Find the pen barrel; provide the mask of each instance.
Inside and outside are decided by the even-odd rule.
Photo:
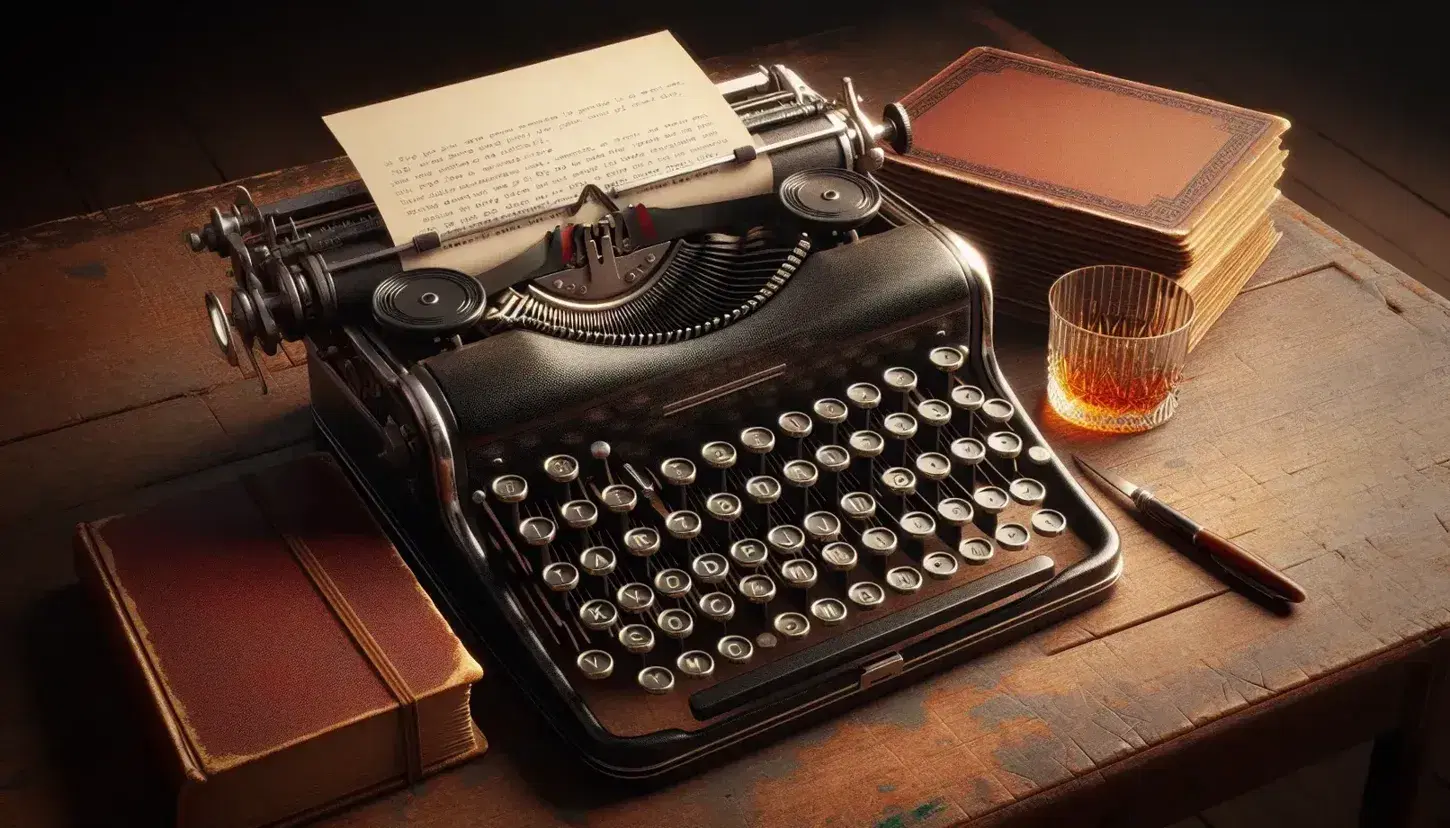
[[[1257,556],[1237,544],[1207,529],[1200,529],[1193,538],[1194,546],[1213,557],[1219,564],[1245,580],[1258,585],[1292,603],[1302,602],[1306,597],[1306,593],[1299,585]]]

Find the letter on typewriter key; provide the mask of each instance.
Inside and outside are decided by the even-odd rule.
[[[985,394],[980,388],[970,385],[958,385],[953,388],[950,396],[953,405],[959,409],[968,412],[976,412],[982,407],[986,400]]]
[[[637,684],[647,692],[656,695],[668,693],[674,687],[675,681],[673,673],[667,668],[655,665],[643,668],[637,675]]]
[[[817,465],[824,468],[833,473],[839,473],[845,471],[850,465],[851,455],[844,447],[832,444],[819,446],[814,455]]]
[[[510,474],[497,477],[490,483],[490,488],[494,496],[502,503],[513,504],[520,503],[528,498],[528,485],[526,480],[521,476]]]
[[[994,536],[998,546],[1009,551],[1019,551],[1026,548],[1030,541],[1030,535],[1026,527],[1016,523],[1004,523],[996,528]]]
[[[679,598],[688,593],[692,586],[690,576],[682,570],[674,568],[662,570],[655,574],[653,581],[655,588],[659,593],[671,598]]]
[[[999,431],[989,434],[985,441],[989,452],[1002,459],[1015,459],[1020,453],[1023,445],[1020,437],[1013,432],[1007,431]]]
[[[600,499],[611,512],[622,514],[630,512],[636,507],[638,500],[637,494],[633,488],[624,484],[613,484],[605,487],[599,494]]]
[[[699,650],[692,650],[681,654],[677,659],[676,664],[681,673],[692,679],[704,679],[709,677],[713,674],[715,667],[713,658],[709,654]]]
[[[757,504],[764,505],[775,503],[780,497],[782,490],[780,482],[776,478],[766,475],[757,475],[749,479],[746,484],[746,492],[748,497]]]
[[[733,542],[729,550],[730,557],[739,567],[747,569],[755,569],[764,564],[767,558],[767,547],[762,541],[752,538],[747,538]]]
[[[885,593],[882,587],[874,582],[866,581],[861,581],[853,584],[848,588],[847,595],[852,602],[863,609],[870,610],[881,606],[885,599]]]
[[[994,551],[993,542],[984,538],[970,538],[962,540],[958,545],[958,554],[969,563],[976,564],[986,563],[992,558]]]
[[[557,531],[555,523],[551,519],[540,517],[530,517],[521,521],[518,526],[518,533],[529,546],[541,547],[549,545],[555,538]]]
[[[665,527],[672,537],[682,540],[688,540],[699,536],[703,527],[703,522],[697,513],[687,510],[679,510],[670,513],[665,520]]]
[[[820,554],[822,559],[828,567],[834,571],[845,572],[855,568],[858,562],[858,556],[854,547],[845,542],[834,542],[823,547]]]
[[[882,398],[881,390],[871,383],[856,383],[847,388],[847,399],[856,408],[868,411],[879,406]]]
[[[614,667],[613,658],[606,651],[594,649],[581,652],[575,662],[586,678],[594,680],[599,680],[607,678],[612,674]]]
[[[1029,478],[1019,478],[1009,483],[1009,492],[1013,500],[1021,504],[1029,506],[1036,506],[1042,503],[1046,495],[1046,487],[1037,480]]]
[[[1039,535],[1050,538],[1055,537],[1063,533],[1067,527],[1067,518],[1059,511],[1048,509],[1042,509],[1034,513],[1031,519],[1032,528]]]
[[[973,515],[973,508],[966,500],[955,497],[950,497],[942,500],[938,503],[937,512],[947,524],[957,527],[961,527],[971,522]]]
[[[825,511],[818,511],[807,514],[801,523],[811,540],[824,543],[834,541],[839,538],[842,526],[839,519],[834,513]]]
[[[774,433],[768,428],[756,426],[743,429],[739,438],[741,444],[747,452],[762,456],[762,465],[764,461],[763,456],[773,451],[776,442]]]
[[[636,654],[644,654],[652,651],[655,645],[655,637],[653,632],[649,627],[642,624],[634,623],[625,626],[620,629],[617,637],[619,642],[628,652]]]
[[[938,580],[948,579],[958,571],[959,565],[956,558],[947,552],[935,551],[923,556],[922,565],[928,576]]]
[[[659,551],[661,540],[658,532],[651,527],[636,527],[625,532],[623,537],[624,545],[631,555],[639,557],[649,557]]]
[[[982,442],[974,438],[964,437],[953,441],[950,447],[951,455],[957,462],[969,467],[978,465],[985,459],[986,449]]]
[[[767,531],[767,541],[771,547],[781,554],[787,556],[793,555],[799,552],[804,548],[805,540],[805,535],[800,529],[792,525],[782,525],[773,527]]]
[[[574,529],[585,529],[593,526],[597,522],[598,514],[597,508],[593,502],[581,499],[568,501],[559,507],[560,514],[566,525]]]
[[[742,596],[752,603],[766,604],[776,596],[776,585],[768,576],[760,574],[754,574],[741,579],[738,585],[738,589]]]
[[[903,532],[916,541],[922,541],[934,535],[936,531],[935,521],[928,513],[920,511],[912,511],[901,516],[898,523]]]
[[[862,458],[872,458],[880,456],[883,452],[885,447],[884,439],[876,432],[868,430],[861,430],[852,433],[848,438],[848,442],[850,449],[855,456]]]
[[[819,473],[815,465],[809,461],[803,460],[792,460],[783,465],[782,472],[788,484],[801,488],[809,488],[817,482]]]
[[[923,584],[923,577],[919,571],[910,566],[900,566],[889,570],[886,574],[886,582],[893,589],[904,594],[913,593],[920,589]]]
[[[882,484],[891,494],[904,497],[916,493],[916,478],[913,472],[903,467],[891,467],[882,473],[880,480]]]
[[[807,589],[816,583],[818,576],[816,568],[809,560],[799,558],[786,561],[781,565],[781,575],[789,586],[800,589]]]
[[[813,429],[813,423],[809,415],[798,411],[787,411],[778,417],[777,424],[783,434],[792,439],[799,440],[809,436]]]
[[[917,456],[915,460],[916,472],[926,479],[939,482],[949,477],[952,469],[951,462],[946,456],[936,452],[926,452]]]
[[[747,663],[753,655],[754,647],[750,640],[742,636],[733,634],[722,637],[717,643],[717,652],[728,661],[739,664]]]
[[[789,639],[802,639],[809,633],[810,627],[809,621],[803,614],[791,611],[778,614],[773,621],[773,626],[776,632]]]
[[[557,483],[569,483],[577,479],[579,474],[579,463],[573,456],[560,454],[547,457],[543,463],[543,468],[550,479]]]
[[[1008,422],[1012,417],[1015,410],[1012,404],[1006,400],[998,398],[987,399],[981,406],[981,413],[989,421],[1000,424]]]
[[[978,509],[985,513],[994,515],[999,513],[1007,507],[1010,501],[1009,495],[1000,488],[993,486],[983,486],[974,491],[972,497]]]
[[[720,592],[712,592],[701,597],[698,605],[701,612],[709,619],[723,623],[729,620],[734,616],[735,606],[733,599],[727,594]]]
[[[952,374],[959,370],[965,363],[966,357],[963,349],[950,346],[943,346],[931,349],[927,357],[935,368],[946,374]]]
[[[898,545],[897,537],[893,531],[885,527],[873,527],[864,531],[861,536],[861,543],[872,554],[882,557],[888,557],[897,551]]]
[[[951,407],[940,399],[925,399],[916,406],[916,415],[918,420],[930,427],[937,428],[944,426],[950,421],[952,414]]]
[[[713,518],[722,522],[732,522],[738,519],[742,513],[742,505],[740,500],[736,495],[728,493],[718,493],[710,495],[706,502],[706,510]]]
[[[825,423],[831,426],[831,440],[835,441],[836,427],[845,422],[848,414],[848,408],[843,401],[833,398],[823,398],[815,401],[812,407],[815,416]]]
[[[918,429],[918,420],[909,413],[897,412],[886,416],[883,421],[883,428],[889,437],[898,440],[904,441],[916,436]]]
[[[579,614],[581,621],[586,628],[594,630],[601,630],[612,626],[618,619],[618,611],[609,601],[602,599],[591,599],[580,606]]]
[[[695,579],[705,584],[716,584],[724,581],[728,575],[729,569],[728,563],[724,556],[717,553],[705,553],[694,558],[691,562],[691,570],[694,575]]]
[[[835,598],[823,598],[812,602],[810,609],[811,615],[826,626],[834,626],[844,621],[847,616],[847,609],[844,603]]]
[[[594,576],[604,576],[613,572],[617,564],[615,553],[607,547],[599,546],[594,546],[581,551],[579,559],[581,568],[587,573]]]
[[[903,401],[908,393],[916,389],[918,382],[918,378],[915,372],[909,368],[896,366],[888,368],[883,372],[883,381],[888,389],[903,395]]]
[[[634,614],[643,613],[652,607],[656,601],[653,591],[645,584],[638,582],[632,582],[620,587],[617,591],[615,598],[621,608],[625,611]]]
[[[556,562],[544,567],[541,574],[542,580],[551,591],[562,592],[573,590],[578,584],[580,576],[574,565],[566,562]]]
[[[868,521],[874,516],[877,508],[876,501],[870,494],[863,492],[851,492],[841,498],[840,509],[850,519],[858,521]]]
[[[721,441],[714,441],[703,445],[701,451],[702,460],[715,469],[729,469],[735,465],[737,458],[737,454],[734,446],[727,442]]]
[[[681,639],[688,637],[693,631],[694,625],[693,617],[686,611],[676,608],[670,608],[660,612],[655,620],[657,625],[664,634],[672,638]]]

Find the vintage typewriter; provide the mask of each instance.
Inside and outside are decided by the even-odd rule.
[[[892,103],[878,124],[863,113],[849,78],[838,101],[817,94],[789,69],[775,65],[718,86],[772,161],[776,192],[769,197],[667,210],[629,204],[591,186],[581,197],[607,204],[607,217],[583,226],[562,223],[516,260],[484,273],[400,269],[399,254],[439,243],[436,236],[393,246],[365,187],[354,182],[259,206],[244,192],[187,241],[231,261],[231,299],[206,298],[217,342],[232,362],[305,339],[315,422],[467,642],[488,647],[557,731],[596,769],[618,778],[669,776],[712,755],[874,695],[973,651],[995,646],[1105,596],[1121,572],[1116,532],[1053,453],[1000,372],[993,350],[992,288],[981,256],[872,179],[887,146],[904,153],[912,139],[905,109]]]

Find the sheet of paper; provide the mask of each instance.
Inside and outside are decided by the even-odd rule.
[[[662,171],[683,170],[752,142],[752,137],[708,78],[669,32],[660,32],[581,53],[328,116],[323,119],[362,176],[395,243],[404,243],[417,235],[503,221],[574,200],[586,184],[623,190],[620,201],[656,207],[687,206],[770,192],[772,178],[767,157],[689,176],[637,192],[627,190],[631,182],[650,179]],[[563,220],[585,222],[599,218],[603,211],[592,204],[571,219],[568,209],[510,224],[424,254],[405,257],[405,267],[442,266],[477,274],[518,254]]]

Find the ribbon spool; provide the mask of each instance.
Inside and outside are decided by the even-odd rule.
[[[811,229],[844,232],[859,228],[877,215],[882,205],[883,197],[880,187],[870,178],[857,172],[841,169],[825,168],[798,172],[786,178],[779,187],[778,196],[785,209]]]
[[[432,336],[449,336],[471,327],[481,318],[486,308],[486,295],[478,280],[458,271],[441,268],[427,268],[394,274],[378,284],[372,294],[372,315],[380,326],[403,333]]]

